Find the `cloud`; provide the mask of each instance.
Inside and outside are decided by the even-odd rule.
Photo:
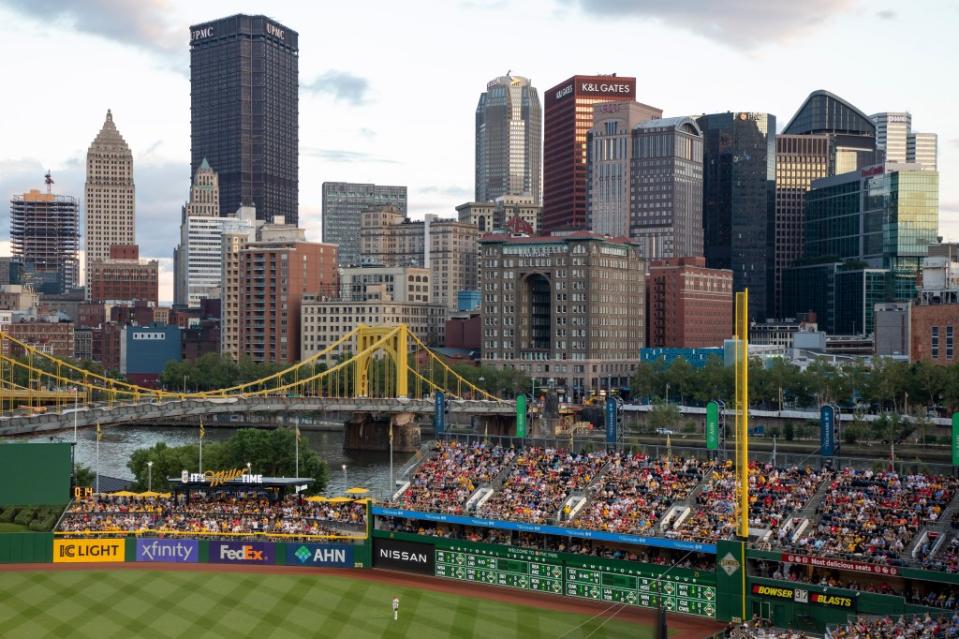
[[[959,138],[954,138],[950,140],[950,143],[955,146],[959,147]]]
[[[313,94],[331,96],[334,100],[348,103],[354,105],[361,105],[366,103],[370,89],[369,81],[365,78],[343,71],[331,69],[320,75],[310,83],[301,85],[304,90]]]
[[[5,5],[21,14],[45,23],[55,20],[67,22],[78,31],[164,55],[183,53],[186,47],[186,27],[174,29],[170,27],[166,17],[173,14],[173,8],[168,0],[138,0],[131,2],[124,0],[86,0],[81,3],[70,0],[0,0],[0,4]]]
[[[376,163],[399,164],[398,161],[386,158],[377,157],[365,152],[341,149],[326,149],[309,147],[301,148],[301,153],[315,157],[326,161],[348,163],[354,163],[365,162]]]
[[[894,19],[897,15],[896,11],[890,10],[881,10],[875,15],[882,20],[890,20]]]
[[[833,15],[841,13],[853,4],[853,0],[807,0],[801,3],[783,3],[766,0],[731,0],[725,3],[712,0],[674,0],[670,3],[659,0],[559,0],[562,4],[575,6],[585,13],[604,18],[632,17],[657,20],[674,27],[684,29],[734,48],[747,50],[790,39],[800,33],[821,26]]]

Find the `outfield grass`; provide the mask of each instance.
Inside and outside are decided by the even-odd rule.
[[[653,630],[647,626],[586,616],[505,603],[482,598],[397,587],[373,581],[325,574],[277,575],[251,573],[212,573],[134,570],[114,571],[0,572],[0,637],[29,639],[70,637],[98,639],[182,637],[252,637],[257,639],[295,637],[411,637],[418,639],[446,637],[535,637],[651,639]],[[390,601],[395,594],[401,598],[400,621],[393,622]]]

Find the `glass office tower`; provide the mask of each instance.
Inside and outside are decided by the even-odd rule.
[[[284,216],[287,223],[296,224],[298,220],[298,33],[264,16],[236,15],[191,27],[191,174],[195,174],[205,157],[220,177],[220,215],[228,215],[242,206],[255,206],[258,219],[271,221],[277,216]]]

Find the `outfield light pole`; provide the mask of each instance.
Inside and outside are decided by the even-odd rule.
[[[152,492],[152,467],[154,463],[152,460],[147,461],[148,473],[148,492]]]

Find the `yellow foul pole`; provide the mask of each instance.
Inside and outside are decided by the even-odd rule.
[[[748,438],[749,405],[748,390],[748,333],[749,329],[748,312],[748,288],[742,292],[736,293],[735,304],[736,347],[735,368],[736,428],[736,459],[739,493],[737,534],[744,542],[749,537],[749,501]]]

